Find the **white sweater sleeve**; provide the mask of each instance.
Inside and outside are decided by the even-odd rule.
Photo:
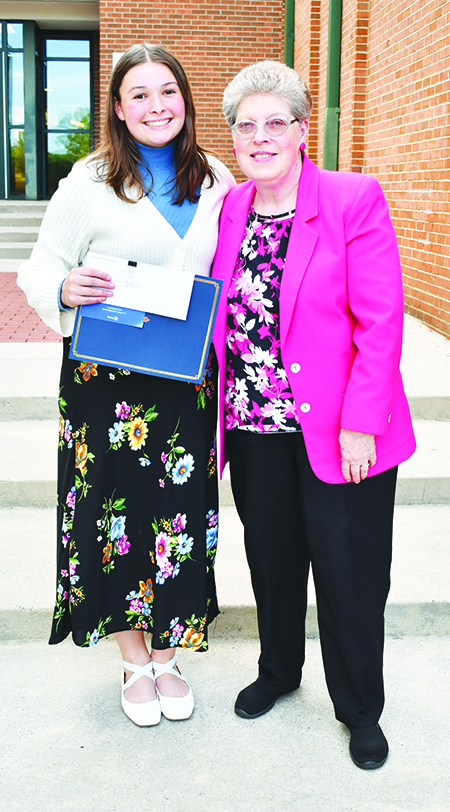
[[[65,336],[72,334],[75,309],[59,311],[58,292],[61,283],[73,267],[79,266],[84,259],[89,247],[92,219],[91,214],[97,194],[99,184],[93,179],[85,162],[78,162],[73,168],[68,177],[60,181],[59,187],[49,203],[41,226],[37,242],[28,261],[21,264],[18,274],[18,285],[24,290],[28,301],[45,323],[55,331]]]
[[[146,197],[133,204],[120,200],[105,182],[95,180],[95,167],[83,161],[76,164],[67,178],[61,181],[57,191],[49,203],[40,231],[37,243],[29,260],[19,267],[18,284],[25,292],[29,303],[52,329],[65,336],[72,335],[75,310],[59,310],[58,291],[61,283],[73,267],[83,265],[89,249],[100,254],[133,259],[158,265],[208,275],[216,247],[218,222],[223,198],[235,182],[227,168],[216,159],[210,159],[217,179],[212,188],[206,180],[202,188],[201,199],[191,227],[183,241]]]

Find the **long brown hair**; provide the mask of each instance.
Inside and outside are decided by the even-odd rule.
[[[215,176],[204,152],[197,144],[195,126],[195,110],[189,83],[185,73],[179,61],[161,47],[145,43],[132,45],[119,59],[113,70],[107,94],[107,106],[103,140],[99,148],[92,155],[90,159],[97,162],[98,177],[113,188],[117,196],[126,202],[137,202],[126,194],[128,189],[137,188],[139,192],[139,199],[146,195],[138,165],[141,160],[139,150],[124,121],[120,120],[116,114],[114,103],[120,100],[120,90],[124,77],[131,68],[146,62],[156,62],[167,66],[174,75],[185,103],[185,121],[180,133],[174,138],[174,159],[176,172],[173,187],[173,204],[182,204],[185,199],[194,203],[199,197],[198,188],[208,176],[211,186],[214,182]]]

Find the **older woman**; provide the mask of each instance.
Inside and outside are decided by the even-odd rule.
[[[258,679],[239,693],[234,710],[241,716],[254,719],[272,708],[277,698],[299,687],[305,655],[305,618],[309,567],[311,562],[316,591],[321,644],[326,680],[337,718],[350,728],[350,754],[359,767],[372,770],[385,764],[388,744],[378,724],[384,702],[382,666],[385,605],[389,588],[394,497],[398,464],[413,453],[415,446],[410,416],[399,372],[403,307],[401,275],[396,241],[384,197],[377,181],[366,175],[321,171],[304,155],[311,101],[307,87],[295,71],[280,63],[268,61],[244,68],[225,89],[223,111],[232,130],[237,161],[250,180],[231,190],[224,204],[213,275],[223,279],[226,295],[221,301],[214,336],[222,383],[220,404],[224,427],[220,466],[230,459],[231,482],[238,512],[245,528],[245,543],[257,608],[261,649]]]

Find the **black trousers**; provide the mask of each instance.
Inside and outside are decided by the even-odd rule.
[[[315,586],[321,647],[327,685],[334,706],[336,718],[351,728],[363,728],[377,723],[384,705],[383,667],[384,611],[390,584],[393,512],[397,471],[396,467],[358,483],[327,484],[317,478],[310,467],[302,433],[259,434],[238,429],[227,432],[230,460],[231,484],[238,513],[245,529],[245,544],[257,609],[261,650],[258,682],[264,690],[275,695],[291,691],[299,687],[305,656],[305,622],[309,568],[311,563]]]

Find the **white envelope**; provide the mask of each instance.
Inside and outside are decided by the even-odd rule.
[[[109,274],[115,286],[112,297],[108,297],[108,303],[122,307],[156,314],[182,320],[186,320],[194,282],[194,274],[141,262],[136,262],[94,253],[88,252],[85,262],[86,266],[101,270]]]

